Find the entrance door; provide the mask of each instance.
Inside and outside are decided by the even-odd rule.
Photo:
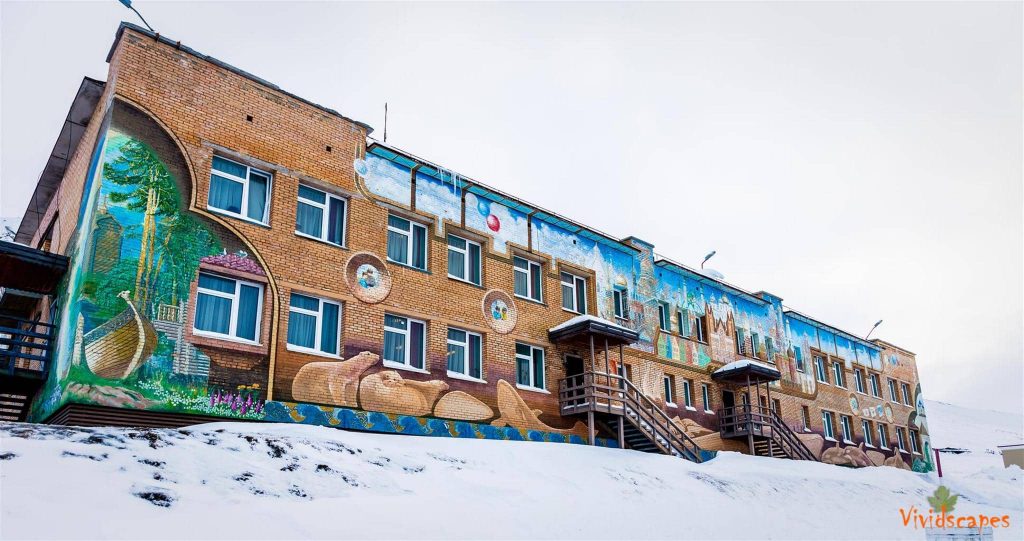
[[[584,384],[583,378],[584,366],[583,359],[577,356],[567,355],[565,360],[567,383],[567,388],[580,387]],[[570,398],[582,397],[584,393],[583,388],[573,390],[569,394]]]
[[[723,407],[727,409],[735,406],[735,401],[734,394],[732,391],[722,390],[722,399]]]

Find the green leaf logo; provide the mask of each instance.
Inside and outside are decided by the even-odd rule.
[[[927,500],[934,511],[938,513],[949,513],[953,511],[958,499],[958,495],[952,494],[946,486],[939,486],[931,497],[928,497]]]

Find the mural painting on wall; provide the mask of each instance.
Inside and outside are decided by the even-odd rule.
[[[242,250],[242,244],[225,230],[187,211],[187,171],[176,147],[150,120],[119,102],[114,106],[109,128],[97,152],[98,164],[83,204],[83,214],[71,267],[75,270],[62,292],[61,331],[55,370],[43,393],[44,399],[32,415],[40,420],[65,402],[249,418],[261,418],[266,384],[266,355],[256,355],[245,369],[221,364],[216,349],[193,341],[191,328],[196,284],[201,267],[221,276],[264,274],[262,268]]]
[[[386,299],[392,288],[392,278],[389,270],[382,260],[376,255],[366,252],[359,252],[351,256],[345,266],[344,278],[350,290],[356,298],[364,302],[372,304],[381,302]]]
[[[495,289],[487,292],[484,296],[482,300],[481,306],[484,318],[488,325],[497,332],[503,334],[507,334],[513,331],[516,325],[518,318],[518,312],[514,301],[508,293]]]

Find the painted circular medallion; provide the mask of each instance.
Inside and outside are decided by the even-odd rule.
[[[345,266],[345,279],[349,288],[357,299],[367,303],[378,303],[382,301],[389,295],[392,284],[392,278],[386,266],[380,258],[370,252],[359,252],[351,256]]]
[[[496,289],[488,291],[484,296],[482,303],[482,312],[489,326],[499,333],[504,334],[510,333],[514,330],[517,320],[517,310],[514,301],[508,294],[501,290]]]

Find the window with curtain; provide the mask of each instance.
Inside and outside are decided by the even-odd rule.
[[[901,387],[902,401],[905,405],[911,405],[909,385],[905,383],[901,383]]]
[[[299,185],[296,215],[296,233],[338,245],[344,245],[347,204],[347,200],[304,185]]]
[[[425,334],[426,326],[425,322],[400,316],[385,314],[383,357],[385,364],[400,368],[425,369]]]
[[[871,388],[871,392],[872,396],[881,398],[880,383],[880,379],[878,374],[873,373],[869,375],[869,380]]]
[[[865,386],[864,375],[863,371],[859,369],[855,369],[854,371],[856,391],[860,393],[865,393]]]
[[[862,420],[862,429],[864,433],[864,445],[873,447],[872,436],[872,431],[873,433],[871,422],[867,420]]]
[[[687,408],[693,409],[693,403],[692,390],[693,384],[692,380],[687,379],[683,381],[684,406]]]
[[[675,401],[675,396],[674,392],[675,384],[674,377],[670,375],[663,375],[663,392],[666,403],[674,405]]]
[[[586,279],[563,271],[560,275],[561,280],[562,300],[562,305],[564,309],[581,314],[587,314],[586,291]]]
[[[520,257],[513,257],[514,283],[514,292],[516,296],[529,299],[538,302],[542,302],[542,268],[540,264]]]
[[[447,336],[447,347],[448,371],[449,375],[463,376],[482,381],[482,353],[481,349],[482,341],[481,335],[471,332],[455,328],[449,328]]]
[[[802,372],[806,372],[806,368],[804,360],[802,353],[802,348],[799,344],[794,347],[794,355],[796,363],[796,367],[797,371]]]
[[[815,368],[818,381],[824,383],[829,383],[827,372],[825,365],[825,359],[821,356],[815,355],[814,358]]]
[[[200,271],[198,279],[194,329],[197,334],[253,342],[257,341],[260,321],[263,289],[262,285],[225,277]]]
[[[850,417],[845,415],[843,415],[840,417],[843,436],[844,441],[852,443],[853,439],[852,428],[852,421]]]
[[[389,215],[388,222],[387,257],[390,261],[424,270],[427,268],[426,247],[426,227],[422,225],[394,215]]]
[[[208,207],[241,218],[265,224],[268,220],[268,204],[271,187],[271,174],[218,156],[214,156],[212,166],[210,187],[208,197]]]
[[[833,421],[834,422],[833,414],[828,411],[822,410],[822,417],[824,433],[826,438],[834,439],[835,437]]]
[[[341,308],[339,303],[293,292],[290,297],[289,316],[287,339],[289,349],[327,354],[333,356],[339,356],[340,320]]]
[[[887,381],[889,392],[890,400],[895,403],[899,401],[897,392],[896,387],[896,381],[888,377]]]
[[[888,449],[889,445],[888,429],[886,424],[880,423],[877,425],[878,431],[878,435],[879,447],[884,449]]]
[[[693,338],[702,343],[707,343],[706,328],[705,323],[706,319],[706,315],[701,315],[694,318],[693,333]]]
[[[517,385],[521,387],[544,390],[545,383],[544,349],[521,343],[516,343],[516,361]]]
[[[906,433],[904,428],[900,427],[896,427],[897,444],[900,451],[906,451]]]
[[[480,286],[482,273],[481,264],[481,247],[478,243],[453,235],[448,235],[448,276],[460,280],[475,284]]]
[[[834,382],[836,386],[845,388],[844,371],[842,362],[838,361],[833,361],[833,370]]]

